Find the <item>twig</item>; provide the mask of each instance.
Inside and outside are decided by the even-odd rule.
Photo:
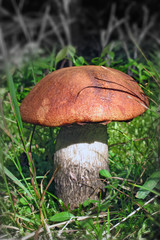
[[[40,200],[40,196],[35,186],[33,175],[31,168],[29,166],[30,175],[31,179],[31,183],[35,193],[39,200]]]
[[[126,41],[126,35],[123,30],[121,26],[120,25],[117,29],[119,34],[120,41],[123,43],[123,47],[127,57],[129,60],[131,58],[129,48],[128,50],[128,45]]]
[[[135,214],[145,206],[147,205],[157,198],[157,196],[154,197],[150,199],[150,200],[143,204],[144,205],[138,208],[127,216],[127,217],[122,219],[120,222],[113,226],[110,230],[111,231],[121,224],[121,223],[125,221]],[[103,236],[106,235],[107,232],[105,232],[104,231]]]
[[[140,47],[140,45],[145,38],[148,33],[148,32],[153,26],[155,22],[156,18],[156,16],[151,17],[150,22],[149,19],[149,13],[148,9],[144,6],[143,7],[143,26],[141,30],[139,31],[137,24],[135,24],[131,27],[129,24],[130,12],[132,10],[132,6],[135,4],[133,2],[127,9],[125,14],[126,16],[125,27],[128,35],[130,39],[134,44],[134,49],[133,58],[136,59],[138,54],[138,49],[136,45],[135,46],[135,41]]]
[[[48,170],[43,177],[42,181],[41,179],[40,187],[41,191],[41,196],[43,193],[43,182],[46,177],[50,171],[51,170]]]
[[[95,216],[87,216],[73,217],[71,221],[69,222],[71,223],[72,223],[76,220],[75,219],[78,221],[82,221],[88,219],[92,219],[97,218],[97,215]],[[57,227],[60,227],[67,224],[68,222],[69,221],[63,221],[65,222],[58,223],[48,226],[49,229],[53,229]],[[32,233],[22,238],[21,240],[27,240],[31,238],[35,235],[35,232]],[[102,218],[108,215],[108,213],[104,213],[106,214],[100,214],[98,217],[101,218]],[[45,232],[44,231],[44,230],[42,227],[39,231],[39,233]]]
[[[57,235],[59,237],[60,237],[63,231],[67,226],[70,222],[71,224],[71,222],[73,218],[72,216],[67,223],[65,225],[59,232]]]
[[[63,28],[66,36],[67,41],[67,45],[71,45],[72,44],[71,39],[71,35],[70,30],[69,23],[68,19],[66,19],[65,15],[61,13],[60,12],[60,17]]]
[[[134,199],[124,192],[115,187],[111,184],[109,184],[111,187],[120,193],[123,194],[130,199],[138,206],[141,208],[143,208],[143,206],[141,207],[139,203],[137,203]],[[147,213],[150,213],[145,209],[143,210]],[[119,185],[119,187],[123,188],[123,186]],[[104,182],[105,182],[105,181],[104,180]]]
[[[116,4],[114,4],[116,3],[112,4],[110,12],[110,16],[108,21],[108,25],[106,29],[107,30],[102,30],[101,33],[101,40],[102,50],[108,43],[110,38],[113,31],[117,28],[123,23],[124,23],[125,19],[126,18],[123,18],[119,20],[116,18],[115,14],[116,8]]]
[[[50,6],[47,5],[45,9],[44,14],[42,18],[42,22],[40,28],[38,36],[38,45],[40,45],[41,41],[45,36],[45,30],[47,26],[48,16],[50,10]]]
[[[59,40],[61,47],[64,47],[65,45],[64,41],[60,33],[60,32],[59,28],[58,28],[56,23],[54,22],[53,17],[52,19],[50,15],[46,16],[48,17],[48,20],[54,32],[57,37],[58,41]]]
[[[2,223],[1,228],[11,229],[19,231],[19,228],[17,227],[7,225],[3,225]]]
[[[56,170],[54,172],[46,188],[47,189],[45,189],[40,202],[40,208],[42,206],[43,200],[46,192],[48,188],[52,182],[55,177],[55,176],[61,167],[59,165]]]
[[[50,228],[49,228],[48,224],[47,224],[45,219],[43,219],[45,227],[47,234],[47,235],[49,238],[49,240],[53,240]]]
[[[32,42],[30,41],[32,40],[30,34],[24,21],[24,19],[16,2],[17,1],[11,0],[12,4],[17,15],[17,19],[14,20],[18,20],[18,24],[19,23],[22,30],[28,42]]]
[[[135,182],[134,181],[129,179],[117,177],[111,177],[111,179],[115,179],[123,181],[131,182]]]

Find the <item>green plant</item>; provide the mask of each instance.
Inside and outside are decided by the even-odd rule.
[[[82,56],[78,56],[73,46],[67,46],[59,52],[54,51],[51,55],[45,58],[37,56],[30,62],[19,69],[15,69],[13,75],[10,74],[10,67],[6,70],[8,82],[8,86],[1,87],[1,103],[0,108],[1,112],[0,129],[1,133],[0,148],[1,193],[0,198],[2,228],[1,233],[5,233],[11,237],[16,236],[25,236],[27,232],[29,239],[42,234],[44,240],[46,235],[51,239],[71,239],[75,238],[84,239],[101,239],[106,238],[110,239],[114,238],[121,239],[138,239],[142,238],[151,239],[158,237],[159,221],[159,172],[158,168],[159,150],[159,101],[160,97],[159,92],[159,82],[157,68],[154,58],[152,64],[148,63],[143,64],[138,60],[129,60],[124,64],[120,62],[115,52],[110,52],[106,47],[100,57],[91,60],[92,64],[102,65],[114,67],[125,72],[131,71],[142,86],[148,95],[154,101],[150,101],[150,109],[144,115],[137,118],[129,123],[119,122],[113,122],[108,125],[109,139],[109,148],[110,172],[100,171],[101,176],[106,184],[107,196],[104,200],[96,201],[87,201],[71,212],[54,194],[54,190],[51,183],[54,177],[54,173],[51,167],[54,148],[51,152],[51,146],[55,142],[59,128],[52,129],[46,128],[33,127],[21,122],[18,106],[27,93],[28,93],[35,83],[39,81],[46,73],[56,69],[60,66],[64,59],[71,62],[75,65],[80,65],[89,64]],[[157,64],[160,64],[160,60],[156,58]],[[105,58],[109,53],[109,60]]]

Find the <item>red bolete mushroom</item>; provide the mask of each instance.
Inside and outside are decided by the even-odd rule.
[[[55,169],[60,165],[61,167],[55,178],[55,188],[57,196],[63,200],[64,204],[69,204],[72,209],[76,207],[85,200],[89,199],[98,199],[99,191],[103,192],[104,188],[103,184],[99,178],[99,171],[102,169],[109,169],[108,162],[107,130],[105,125],[112,121],[128,121],[145,112],[149,104],[148,99],[135,80],[126,74],[117,70],[111,68],[100,66],[81,66],[77,67],[69,67],[54,71],[46,76],[34,87],[23,101],[20,107],[20,111],[22,120],[29,123],[52,127],[61,126],[61,129],[57,138],[56,147],[54,157],[54,165]]]

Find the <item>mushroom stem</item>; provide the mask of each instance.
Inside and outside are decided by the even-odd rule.
[[[107,129],[106,126],[99,124],[87,124],[83,125],[73,125],[69,127],[62,127],[59,134],[57,138],[56,147],[54,157],[54,167],[56,168],[60,165],[61,167],[57,174],[55,178],[55,188],[57,197],[61,198],[66,206],[69,204],[71,209],[78,207],[79,203],[83,203],[86,199],[98,199],[101,191],[102,195],[105,192],[104,185],[99,178],[99,172],[101,169],[105,169],[109,170],[108,161]]]

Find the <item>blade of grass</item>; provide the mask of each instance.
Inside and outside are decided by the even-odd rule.
[[[9,188],[6,176],[4,173],[5,169],[3,162],[3,156],[2,149],[0,146],[0,165],[2,176],[4,180],[5,185],[7,190],[7,192],[9,196],[10,201],[13,211],[15,218],[13,218],[14,224],[17,225],[16,216],[16,211],[12,198]]]
[[[9,63],[8,59],[7,52],[3,37],[2,31],[0,28],[0,46],[2,50],[2,54],[4,58],[6,74],[7,78],[8,85],[10,93],[11,101],[11,106],[13,109],[17,123],[19,132],[24,148],[25,151],[31,168],[33,172],[33,169],[27,149],[24,138],[23,133],[23,126],[19,109],[18,103],[16,98],[16,94],[15,90],[12,76],[10,70]]]
[[[131,39],[135,45],[136,47],[142,55],[146,61],[148,65],[149,65],[152,70],[156,75],[157,78],[157,79],[156,79],[155,76],[154,76],[150,73],[151,76],[155,81],[160,88],[160,82],[158,81],[159,77],[159,75],[157,71],[153,65],[147,58],[146,56],[138,44],[131,32],[130,30],[129,33]]]
[[[140,188],[141,189],[137,192],[136,197],[140,199],[144,199],[157,185],[159,181],[160,183],[160,171],[157,171],[153,173],[146,181],[143,185],[142,187],[144,188]],[[147,189],[149,190],[144,190],[145,187]]]
[[[55,177],[55,176],[61,167],[59,165],[58,167],[54,172],[45,190],[44,191],[44,192],[41,199],[40,206],[42,205],[45,194],[50,185]]]
[[[36,190],[39,196],[40,196],[40,192],[38,186],[34,169],[34,165],[27,149],[27,147],[25,143],[23,132],[23,126],[19,109],[18,103],[16,98],[16,94],[15,90],[12,76],[10,70],[9,62],[7,54],[7,52],[1,28],[0,29],[0,46],[2,50],[2,54],[4,59],[5,64],[5,68],[7,79],[9,89],[10,93],[11,101],[10,103],[13,110],[14,114],[16,118],[18,128],[22,143],[24,147],[24,150],[28,159],[29,165],[32,172],[32,174]],[[46,218],[46,213],[44,204],[42,204],[42,209],[45,216]],[[40,207],[35,197],[34,199],[36,204],[40,211]],[[29,190],[30,188],[28,184]]]
[[[111,231],[121,224],[121,223],[125,221],[135,214],[139,211],[144,208],[144,206],[148,205],[150,203],[156,199],[156,196],[150,199],[150,200],[143,204],[143,206],[138,208],[131,213],[126,217],[124,218],[110,229],[110,231]]]
[[[155,195],[160,196],[160,193],[151,189],[152,188],[145,187],[140,185],[129,183],[130,184],[141,189],[145,191],[148,191],[155,194]]]
[[[21,118],[19,109],[18,104],[16,99],[16,95],[13,81],[9,66],[9,62],[8,60],[6,47],[4,41],[2,31],[0,27],[0,45],[5,64],[5,70],[7,78],[8,86],[10,91],[10,95],[12,103],[13,109],[14,107],[14,111],[16,118],[17,122],[21,137],[23,138],[23,127]]]
[[[21,182],[21,181],[18,180],[5,166],[4,167],[2,163],[0,163],[0,169],[2,173],[6,173],[4,174],[6,175],[17,185],[22,189],[25,191],[23,192],[26,192],[30,198],[33,198],[29,191],[28,190]]]
[[[110,212],[108,207],[108,211],[107,222],[107,231],[109,235],[110,233],[110,224],[111,226],[110,219]]]

